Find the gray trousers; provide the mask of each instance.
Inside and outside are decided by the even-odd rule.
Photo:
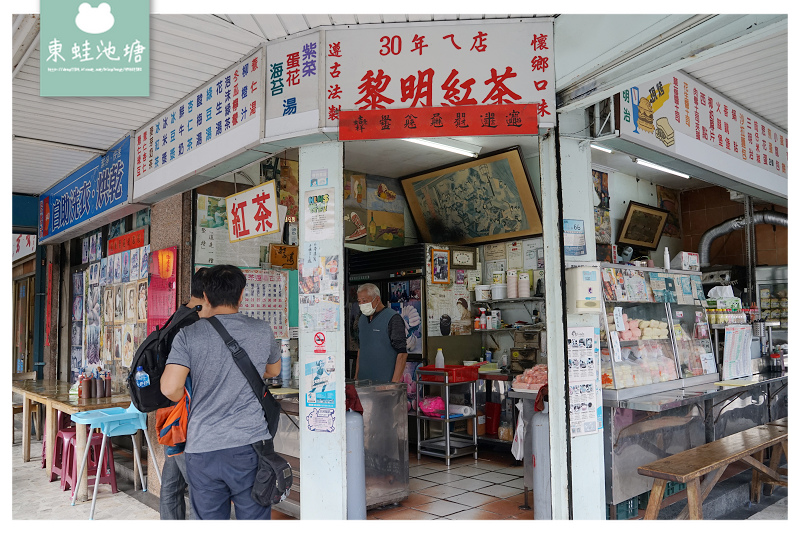
[[[162,474],[162,478],[159,509],[161,520],[183,520],[187,518],[186,513],[185,492],[187,488],[186,459],[183,453],[172,457],[166,456],[166,445],[165,447],[165,459]],[[192,509],[188,519],[194,519],[195,514]]]

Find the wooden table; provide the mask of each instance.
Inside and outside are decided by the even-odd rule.
[[[56,410],[69,415],[79,412],[116,407],[127,408],[130,404],[130,396],[126,394],[116,394],[109,397],[84,399],[69,395],[70,383],[65,381],[22,380],[12,382],[12,391],[23,396],[23,462],[30,462],[30,410],[33,402],[44,405],[46,410],[47,437],[45,462],[47,478],[51,477],[53,450],[56,432]],[[75,465],[76,472],[79,459],[83,457],[87,442],[87,432],[84,424],[76,424]],[[86,468],[78,484],[76,501],[88,501],[88,476]]]

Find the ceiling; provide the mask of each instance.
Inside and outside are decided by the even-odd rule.
[[[693,189],[710,186],[707,182],[694,178],[687,179],[647,167],[634,162],[632,156],[616,150],[612,153],[606,153],[592,148],[592,165],[600,170],[610,169],[659,185],[679,190]]]
[[[443,166],[466,161],[465,156],[435,148],[423,146],[398,139],[363,141],[349,141],[345,143],[345,168],[357,172],[372,174],[393,178],[399,178]],[[457,140],[481,147],[480,156],[515,145],[519,145],[525,158],[535,157],[538,153],[538,136],[483,136],[481,137],[459,137]],[[529,173],[534,176],[538,175],[538,170],[528,168]]]
[[[12,15],[13,40],[12,67],[14,74],[12,84],[12,191],[18,193],[38,195],[78,167],[110,147],[128,132],[139,128],[262,43],[322,26],[415,22],[427,21],[533,17],[535,15],[325,15],[216,15],[151,15],[151,96],[144,98],[44,98],[39,96],[39,58],[38,15]],[[785,32],[740,51],[727,53],[695,64],[685,71],[782,128],[788,129],[788,36]],[[461,156],[396,140],[347,143],[345,158],[349,169],[392,177],[402,176],[463,160]],[[674,187],[696,184],[633,164],[627,156],[593,154],[594,161],[625,173]],[[483,147],[483,154],[509,145],[508,139],[485,137],[461,139]],[[537,153],[534,141],[528,141],[525,153]],[[755,73],[741,81],[741,72]]]
[[[784,130],[788,132],[788,30],[754,43],[744,49],[727,52],[710,59],[696,63],[683,70],[729,99],[754,112]]]

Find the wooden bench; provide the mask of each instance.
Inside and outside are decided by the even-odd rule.
[[[645,520],[655,520],[659,513],[667,480],[687,484],[687,507],[678,515],[678,519],[702,519],[702,504],[727,467],[733,462],[742,461],[753,468],[753,482],[751,486],[751,501],[759,501],[763,484],[788,486],[788,480],[780,477],[787,474],[786,469],[777,469],[782,451],[786,456],[788,462],[788,421],[776,422],[755,427],[653,462],[638,468],[638,474],[655,478],[645,514]],[[763,464],[764,450],[771,447],[773,451],[769,467]],[[704,481],[700,483],[701,476],[705,476]]]

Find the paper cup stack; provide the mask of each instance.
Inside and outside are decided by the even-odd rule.
[[[507,283],[507,294],[508,298],[518,298],[518,283],[517,279],[518,277],[516,269],[510,269],[506,271]]]
[[[529,272],[525,271],[521,271],[518,275],[518,298],[526,298],[530,297],[530,276]]]

